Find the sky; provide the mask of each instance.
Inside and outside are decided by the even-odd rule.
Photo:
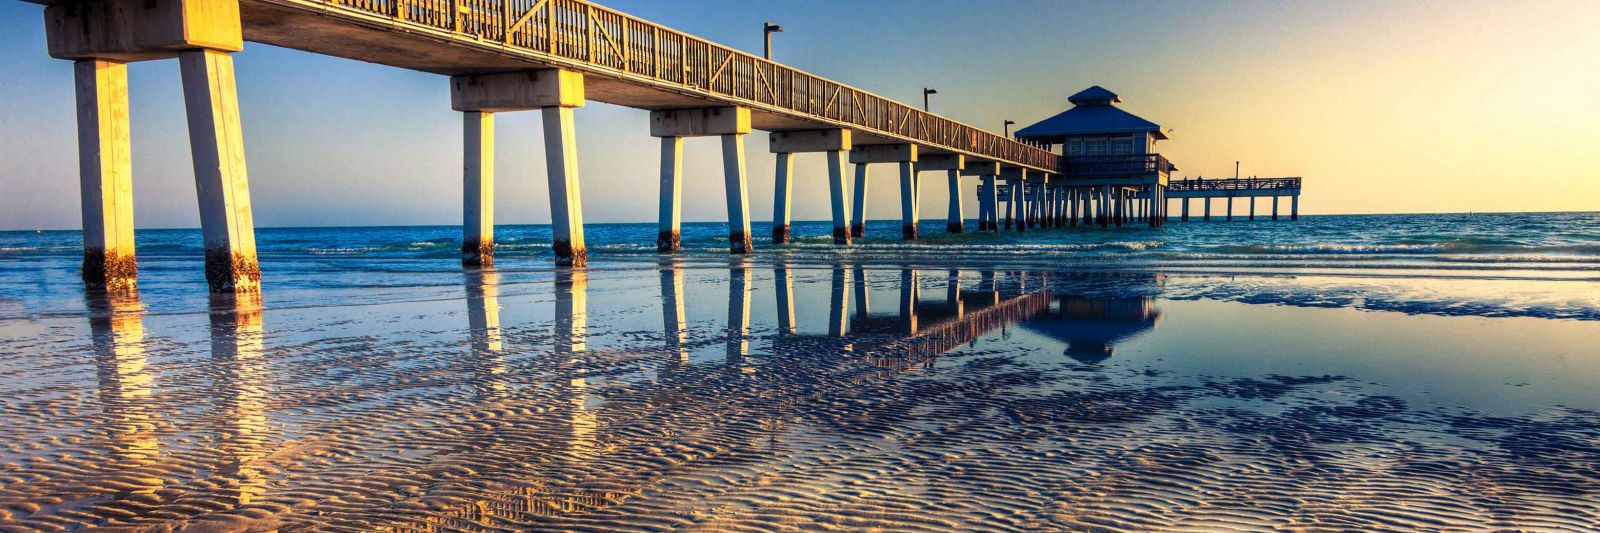
[[[1231,176],[1238,160],[1245,176],[1304,176],[1303,214],[1600,210],[1600,30],[1600,1],[1277,2],[854,1],[614,0],[602,4],[726,45],[759,54],[762,21],[780,22],[788,31],[774,36],[774,60],[902,101],[920,104],[921,88],[934,87],[933,112],[996,131],[1007,118],[1025,126],[1068,108],[1067,95],[1099,84],[1123,96],[1123,108],[1174,131],[1156,148],[1182,168],[1175,176]],[[462,118],[450,108],[446,77],[250,43],[235,59],[255,224],[260,227],[461,224]],[[80,224],[71,61],[50,59],[45,52],[41,5],[0,1],[0,229],[77,229]],[[130,64],[135,221],[139,228],[197,227],[198,211],[176,60]],[[648,135],[647,112],[592,101],[576,113],[583,208],[588,223],[655,221],[660,144]],[[539,113],[497,115],[496,216],[500,225],[550,221]],[[726,221],[719,144],[712,138],[685,141],[684,220]],[[794,219],[828,219],[825,166],[820,155],[797,156]],[[762,131],[747,137],[749,199],[754,220],[771,219],[774,163]],[[898,217],[898,184],[884,165],[870,190],[870,218]],[[923,217],[941,218],[947,202],[943,186],[923,187]]]

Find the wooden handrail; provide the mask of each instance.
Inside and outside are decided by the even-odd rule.
[[[627,74],[679,86],[680,90],[745,101],[752,107],[787,112],[880,135],[1050,173],[1059,171],[1059,157],[1051,152],[910,106],[860,89],[739,51],[583,0],[319,0],[328,5],[391,18],[401,23],[422,25],[539,54],[546,54],[581,63],[584,67]]]

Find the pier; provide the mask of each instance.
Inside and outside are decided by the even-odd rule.
[[[1203,220],[1210,221],[1212,198],[1225,198],[1225,220],[1233,220],[1233,198],[1248,198],[1248,220],[1256,220],[1256,198],[1271,198],[1271,220],[1279,220],[1279,198],[1289,197],[1289,220],[1298,220],[1298,207],[1302,184],[1301,177],[1280,177],[1275,178],[1188,179],[1172,181],[1167,188],[1168,197],[1181,203],[1180,217],[1182,221],[1190,221],[1189,199],[1199,198],[1203,206]]]
[[[538,110],[543,116],[555,255],[560,265],[586,264],[579,169],[572,116],[589,100],[650,110],[649,133],[662,139],[658,250],[679,250],[682,137],[717,136],[722,140],[730,252],[747,253],[753,249],[742,136],[766,130],[779,167],[772,241],[787,242],[793,156],[818,152],[828,159],[827,193],[832,211],[835,243],[847,244],[864,229],[869,164],[890,163],[897,165],[906,238],[915,238],[920,170],[944,170],[954,192],[970,161],[987,182],[1003,171],[1019,180],[1045,180],[1058,169],[1056,154],[849,86],[581,0],[489,0],[466,2],[383,0],[37,0],[44,5],[49,54],[77,62],[76,72],[85,238],[84,278],[90,288],[133,289],[137,270],[132,234],[126,62],[179,58],[205,243],[207,279],[213,292],[254,291],[259,285],[246,165],[231,56],[250,41],[448,76],[452,108],[463,113],[463,264],[492,265],[494,248],[494,114]],[[844,173],[846,153],[854,168],[854,206]],[[950,213],[952,232],[960,228],[959,206]]]
[[[730,253],[747,254],[754,250],[743,138],[758,130],[767,132],[776,163],[772,244],[789,242],[790,207],[796,192],[827,195],[834,243],[845,246],[864,234],[871,165],[892,163],[900,192],[902,236],[917,239],[921,174],[942,171],[949,187],[948,232],[965,231],[962,178],[978,178],[978,230],[1046,228],[1083,224],[1161,226],[1167,218],[1168,177],[1177,167],[1152,149],[1167,134],[1160,127],[1114,108],[1120,97],[1097,86],[1072,96],[1075,109],[1020,131],[1012,139],[847,85],[581,0],[32,0],[43,5],[49,55],[74,61],[84,239],[83,279],[90,290],[129,291],[137,286],[126,62],[179,59],[205,252],[205,274],[212,293],[254,292],[261,283],[232,57],[249,41],[436,74],[449,86],[452,108],[463,116],[463,229],[461,260],[465,266],[492,266],[495,248],[494,187],[495,114],[539,110],[543,124],[554,256],[558,265],[582,267],[587,259],[574,115],[590,100],[649,111],[649,134],[661,139],[657,249],[665,254],[680,251],[683,142],[684,137],[718,137],[721,142]],[[827,160],[826,187],[796,190],[792,160],[802,154],[820,154]]]

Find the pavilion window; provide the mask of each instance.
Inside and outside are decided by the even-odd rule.
[[[1084,155],[1089,156],[1101,156],[1106,155],[1107,147],[1107,140],[1103,139],[1088,139],[1084,141]]]
[[[1132,153],[1132,137],[1118,137],[1110,139],[1109,152],[1110,155],[1127,155]]]

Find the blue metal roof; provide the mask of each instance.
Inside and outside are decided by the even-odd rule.
[[[1076,105],[1070,109],[1039,122],[1016,131],[1015,136],[1019,139],[1049,139],[1069,135],[1129,133],[1149,132],[1154,134],[1159,141],[1167,138],[1159,125],[1122,110],[1111,104],[1121,100],[1116,94],[1095,85],[1068,98]]]
[[[1020,139],[1053,137],[1099,133],[1126,133],[1151,132],[1155,134],[1157,139],[1167,139],[1159,125],[1112,106],[1078,106],[1039,122],[1016,131],[1015,136]]]
[[[1070,96],[1068,101],[1074,104],[1079,104],[1082,102],[1098,100],[1106,100],[1115,103],[1122,101],[1118,95],[1100,86],[1096,85]]]

